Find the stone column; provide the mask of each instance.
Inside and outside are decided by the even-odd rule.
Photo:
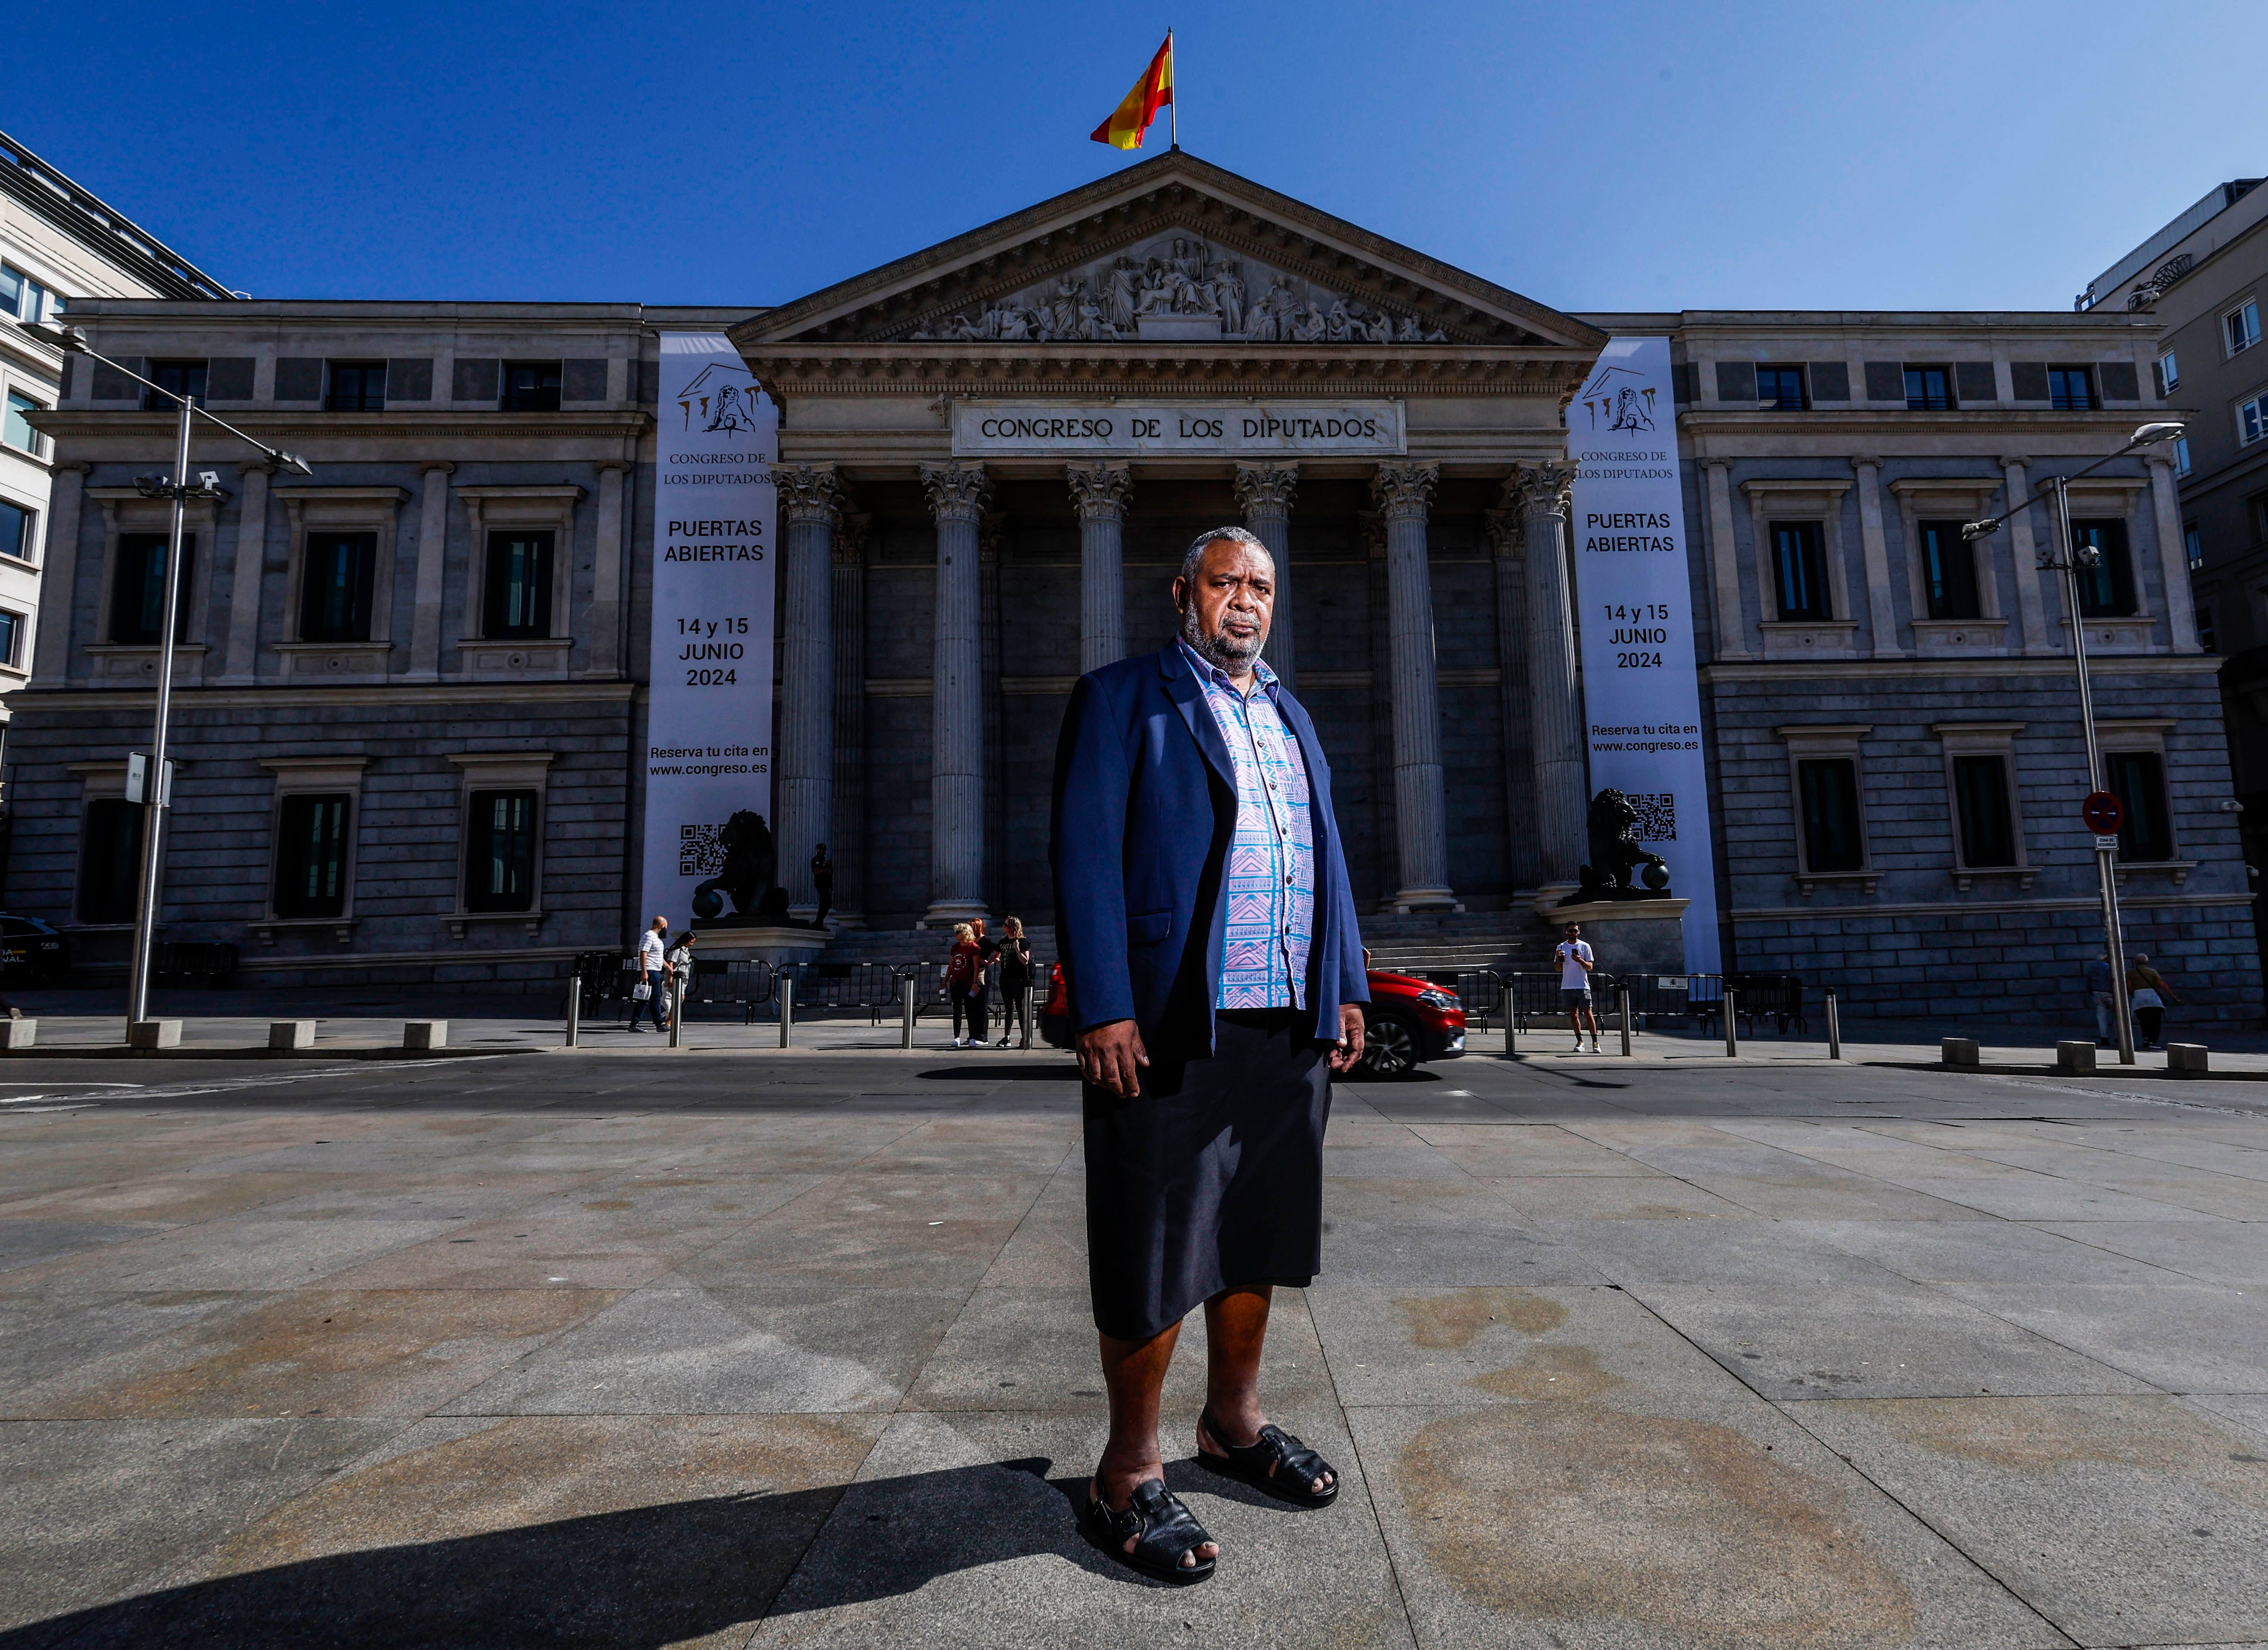
[[[1080,667],[1083,674],[1119,660],[1125,653],[1123,556],[1123,519],[1131,487],[1130,472],[1126,464],[1067,465],[1067,479],[1080,518],[1081,549]]]
[[[2024,653],[2043,654],[2056,651],[2050,645],[2045,611],[2037,568],[2032,526],[2033,512],[2028,474],[2029,459],[2022,457],[2002,457],[2000,460],[2006,479],[2007,525]]]
[[[1389,636],[1399,886],[1391,902],[1395,911],[1460,909],[1449,887],[1444,787],[1426,527],[1430,500],[1438,482],[1439,465],[1432,462],[1381,463],[1373,486],[1387,534]]]
[[[1712,658],[1719,660],[1746,659],[1751,656],[1747,645],[1733,512],[1729,497],[1730,460],[1707,459],[1700,460],[1705,485],[1715,620]]]
[[[1507,808],[1508,866],[1514,888],[1533,888],[1542,879],[1535,849],[1531,742],[1527,708],[1527,630],[1525,615],[1523,522],[1515,491],[1507,486],[1504,507],[1485,512],[1486,530],[1495,564],[1498,641]]]
[[[65,685],[74,616],[78,540],[85,479],[92,467],[85,462],[58,463],[53,474],[45,540],[41,550],[41,576],[34,645],[33,680],[40,686],[53,688]]]
[[[597,466],[600,483],[596,519],[589,664],[583,674],[590,678],[612,679],[621,674],[622,615],[622,603],[628,462],[604,460]]]
[[[2146,454],[2152,485],[2154,527],[2159,542],[2172,650],[2178,652],[2193,652],[2198,650],[2195,610],[2172,455],[2160,448]]]
[[[233,557],[222,686],[254,685],[257,679],[257,654],[272,464],[263,460],[239,464],[240,488],[239,513]],[[291,638],[292,615],[285,615],[286,637]]]
[[[415,681],[438,681],[446,551],[450,478],[455,466],[446,461],[432,460],[421,464],[421,497],[411,632],[410,667],[403,679]],[[476,569],[481,561],[475,547],[468,566]]]
[[[1852,460],[1857,475],[1863,564],[1866,580],[1873,658],[1904,658],[1904,650],[1898,646],[1889,556],[1878,482],[1881,460],[1875,457],[1854,457]]]
[[[1578,869],[1587,855],[1587,751],[1567,543],[1568,519],[1574,466],[1553,461],[1521,466],[1513,482],[1521,498],[1527,548],[1527,587],[1529,634],[1528,671],[1538,851],[1544,889],[1550,898],[1576,885]]]
[[[1239,463],[1236,468],[1235,493],[1245,517],[1245,526],[1268,547],[1276,568],[1274,613],[1264,658],[1287,689],[1296,691],[1294,634],[1290,599],[1290,567],[1288,516],[1295,495],[1299,471],[1297,463],[1277,465]]]
[[[830,840],[834,780],[833,529],[841,490],[832,465],[774,465],[773,471],[784,530],[779,739],[774,755],[774,821],[781,884],[788,891],[791,913],[807,920],[815,910],[816,894],[808,863],[818,843]]]
[[[828,839],[835,872],[835,908],[830,919],[837,928],[864,927],[865,794],[865,596],[863,566],[872,518],[848,511],[838,517],[833,553],[835,762],[832,823],[835,835]]]
[[[932,894],[923,926],[944,926],[986,914],[983,900],[983,701],[979,533],[988,496],[988,479],[982,466],[922,465],[919,475],[935,516],[937,541],[932,706]]]

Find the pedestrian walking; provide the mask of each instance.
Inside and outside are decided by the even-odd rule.
[[[1072,692],[1057,749],[1052,829],[1057,933],[1081,1070],[1090,1285],[1109,1411],[1109,1436],[1085,1499],[1085,1523],[1100,1547],[1130,1567],[1168,1582],[1200,1581],[1214,1573],[1220,1547],[1167,1484],[1158,1433],[1162,1390],[1183,1317],[1202,1304],[1207,1325],[1207,1399],[1195,1427],[1198,1463],[1300,1507],[1329,1505],[1340,1484],[1325,1458],[1266,1419],[1256,1389],[1273,1286],[1306,1287],[1321,1269],[1322,1153],[1332,1077],[1360,1059],[1367,988],[1354,905],[1320,741],[1307,714],[1261,659],[1275,602],[1275,564],[1260,539],[1240,527],[1200,534],[1172,585],[1181,634],[1158,652],[1123,659],[1082,677]]]
[[[2129,1003],[2139,1028],[2139,1048],[2146,1051],[2155,1047],[2161,1034],[2165,1007],[2170,1003],[2179,1003],[2180,998],[2150,962],[2147,955],[2137,952],[2127,971]]]
[[[997,959],[1004,1012],[1003,1034],[998,1047],[1009,1048],[1012,1035],[1020,1029],[1022,1050],[1031,1048],[1032,1023],[1031,991],[1033,983],[1031,950],[1020,918],[1012,916],[1005,918]]]
[[[666,960],[668,925],[666,917],[655,916],[647,932],[640,938],[638,951],[638,982],[633,989],[630,1032],[636,1033],[643,1028],[638,1022],[641,1007],[651,1012],[656,1033],[667,1029],[664,1013],[664,987],[668,964]]]
[[[831,909],[834,889],[835,872],[826,843],[817,844],[810,862],[810,869],[816,894],[816,907],[813,923],[814,927],[824,930]]]
[[[1565,925],[1563,940],[1555,947],[1554,957],[1559,972],[1563,1006],[1569,1013],[1574,1037],[1573,1053],[1583,1053],[1583,1022],[1587,1017],[1592,1054],[1601,1053],[1599,1028],[1590,977],[1596,963],[1592,947],[1581,938],[1580,924],[1571,921]]]
[[[2114,1012],[2111,965],[2106,950],[2085,965],[2085,983],[2093,1006],[2098,1049],[2112,1046],[2112,1018]]]
[[[971,918],[970,926],[979,954],[971,997],[972,1028],[971,1046],[981,1046],[989,1041],[990,1015],[997,972],[998,941],[987,934],[985,918]]]
[[[670,1018],[674,1021],[681,1018],[686,1000],[690,995],[695,978],[694,949],[697,935],[688,930],[666,954]]]
[[[981,1021],[972,1021],[970,1036],[965,1040],[961,1033],[964,1019],[970,1017],[974,996],[982,976],[983,957],[972,924],[965,923],[955,925],[954,944],[946,963],[946,983],[953,1016],[953,1048],[972,1047],[983,1041],[984,1029]]]

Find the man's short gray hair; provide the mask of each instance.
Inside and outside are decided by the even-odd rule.
[[[1254,549],[1269,557],[1272,568],[1274,556],[1267,545],[1254,534],[1242,527],[1225,526],[1204,530],[1193,540],[1186,551],[1177,576],[1181,580],[1194,581],[1207,547],[1213,542],[1226,541]]]

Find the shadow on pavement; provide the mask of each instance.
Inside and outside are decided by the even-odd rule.
[[[909,1594],[940,1575],[1036,1554],[1055,1553],[1088,1571],[1150,1586],[1089,1548],[1076,1522],[1085,1476],[1049,1479],[1049,1461],[1036,1457],[787,1492],[707,1498],[451,1539],[347,1552],[185,1585],[0,1632],[0,1650],[78,1650],[130,1646],[138,1650],[282,1650],[328,1644],[376,1650],[470,1646],[647,1647],[674,1644],[779,1613],[802,1613]]]

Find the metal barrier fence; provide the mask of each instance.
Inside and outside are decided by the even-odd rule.
[[[885,1015],[900,1012],[903,981],[916,982],[916,1015],[949,1013],[951,1003],[943,961],[833,962],[806,961],[775,965],[768,961],[696,958],[684,999],[687,1006],[741,1006],[744,1024],[756,1023],[760,1010],[777,1005],[780,979],[792,979],[797,1019],[828,1013],[866,1013],[871,1024],[880,1025]],[[637,980],[638,959],[609,951],[578,953],[571,971],[580,988],[584,1016],[601,1014],[613,1005],[625,1019],[633,1013],[632,990]],[[1005,993],[990,992],[988,1020],[1005,1027]],[[1035,1013],[1044,992],[1049,963],[1035,960]]]
[[[1594,1008],[1603,1021],[1616,1012],[1618,991],[1629,991],[1632,1018],[1639,1028],[1676,1030],[1704,1037],[1721,1035],[1724,991],[1728,982],[1736,994],[1736,1019],[1752,1034],[1761,1022],[1781,1034],[1808,1031],[1801,976],[1787,974],[1714,974],[1612,973],[1598,969],[1591,976]],[[1516,1034],[1557,1026],[1565,1018],[1557,972],[1491,970],[1460,971],[1454,977],[1454,989],[1472,1028],[1483,1032],[1508,1022]]]

